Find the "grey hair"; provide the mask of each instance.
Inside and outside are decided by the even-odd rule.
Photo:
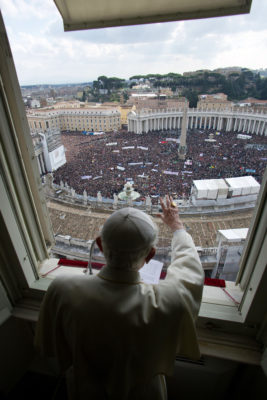
[[[105,243],[104,239],[101,234],[103,252],[108,266],[112,268],[119,269],[123,269],[138,270],[141,265],[146,257],[149,253],[152,248],[156,246],[158,239],[158,229],[157,225],[153,222],[155,234],[150,243],[143,248],[133,251],[134,252],[128,251],[124,251],[123,249],[118,251],[113,249],[108,248],[107,244]]]

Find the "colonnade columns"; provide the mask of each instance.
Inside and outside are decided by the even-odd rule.
[[[223,121],[222,117],[219,117],[219,130],[223,129],[222,128],[222,125]]]
[[[237,125],[237,118],[235,118],[235,120],[233,130],[236,131]]]
[[[241,128],[242,119],[241,118],[239,119],[238,132],[240,132]]]
[[[264,135],[265,127],[266,124],[263,120],[262,127],[261,135]]]
[[[248,133],[250,133],[251,124],[252,120],[250,119],[249,118],[248,129]]]
[[[245,130],[245,126],[246,120],[244,119],[242,119],[241,130],[243,133]]]
[[[256,120],[254,120],[253,124],[252,133],[255,133]]]
[[[209,120],[208,129],[212,128],[211,127],[211,117],[209,117]]]
[[[259,120],[256,133],[258,135],[259,134],[259,130],[261,122]]]
[[[262,129],[260,134],[263,135],[264,135],[265,127],[266,123],[263,121],[262,125]]]
[[[231,129],[231,118],[228,118],[227,121],[226,131],[230,131]]]
[[[264,125],[265,124],[261,121],[259,125],[260,125],[259,132],[260,135],[262,135],[262,129]]]

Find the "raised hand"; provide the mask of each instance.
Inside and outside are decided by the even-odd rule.
[[[161,198],[160,197],[160,202],[162,209],[162,214],[158,214],[158,215],[167,226],[174,232],[178,229],[184,229],[184,227],[179,215],[178,207],[174,204],[172,196],[166,195],[165,198],[165,204],[163,199]]]

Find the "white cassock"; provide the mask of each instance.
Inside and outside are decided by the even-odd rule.
[[[71,377],[71,398],[78,400],[98,399],[121,400],[161,400],[166,398],[164,375],[172,375],[176,354],[198,360],[200,355],[196,334],[195,323],[201,302],[204,274],[196,249],[190,235],[183,230],[179,230],[174,233],[172,241],[172,259],[165,279],[154,285],[141,282],[138,271],[109,268],[107,265],[95,276],[60,276],[52,282],[46,294],[41,309],[36,334],[35,343],[43,355],[56,357],[64,371],[68,370]]]

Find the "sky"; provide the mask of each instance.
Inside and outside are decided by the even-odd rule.
[[[69,32],[64,32],[62,18],[52,0],[0,0],[0,7],[6,27],[20,84],[22,85],[91,82],[101,75],[112,76],[127,79],[134,75],[156,73],[163,74],[171,72],[180,73],[202,69],[213,69],[221,67],[238,66],[254,69],[267,68],[267,0],[253,0],[250,14],[235,16],[186,21],[100,29]]]

